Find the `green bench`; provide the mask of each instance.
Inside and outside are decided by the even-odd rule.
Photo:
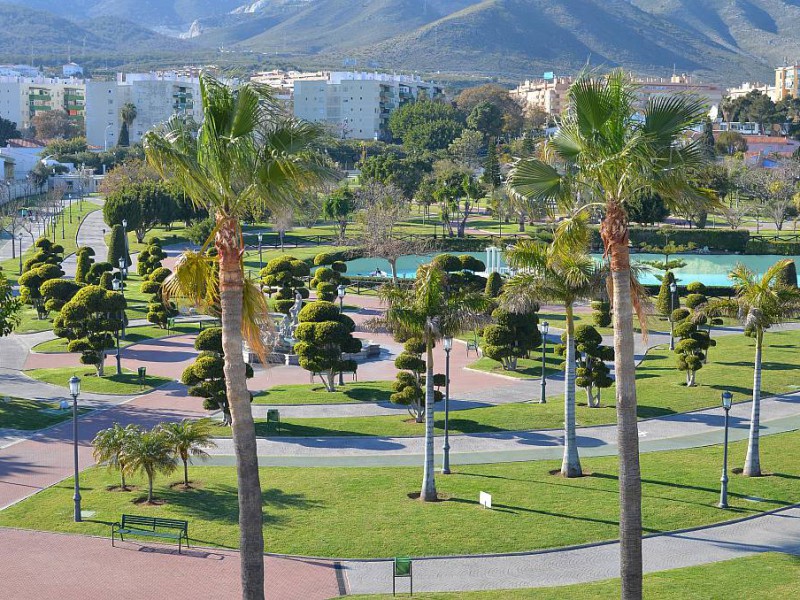
[[[124,541],[124,535],[146,537],[153,537],[177,540],[180,554],[182,549],[182,541],[185,540],[186,547],[189,548],[188,527],[188,521],[182,520],[124,514],[121,518],[121,522],[113,523],[111,527],[112,547],[115,541],[115,535],[119,535],[120,539]]]

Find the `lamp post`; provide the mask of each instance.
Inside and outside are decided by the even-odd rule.
[[[546,403],[546,339],[549,329],[549,323],[545,321],[540,325],[540,330],[542,334],[542,354],[541,377],[541,394],[540,403]]]
[[[263,268],[262,249],[263,234],[262,233],[258,233],[257,237],[258,241],[259,263],[259,271]]]
[[[68,194],[68,203],[69,217],[69,221],[71,225],[72,223],[72,212],[71,207],[72,193]]]
[[[337,294],[339,299],[340,305],[340,312],[343,312],[343,301],[346,294],[346,287],[344,284],[340,284],[337,288]]]
[[[122,374],[121,364],[120,343],[120,329],[118,326],[115,331],[116,341],[116,366],[117,376]],[[122,292],[124,284],[120,279],[114,278],[112,281],[112,287],[114,291]],[[124,310],[120,319],[121,327],[124,328]],[[124,330],[122,336],[124,339]]]
[[[124,301],[124,292],[125,288],[124,275],[124,271],[120,270],[120,279],[114,278],[112,281],[112,287],[115,291],[119,291],[122,295]],[[122,339],[125,339],[126,332],[125,331],[125,326],[124,313],[123,311],[122,328]]]
[[[721,393],[722,406],[725,412],[724,431],[724,443],[723,464],[721,480],[721,487],[719,507],[724,509],[728,508],[727,497],[727,490],[728,478],[727,469],[728,447],[729,412],[732,405],[733,394],[727,390]]]
[[[19,244],[19,275],[22,275],[23,262],[22,261],[22,242],[23,234],[19,232],[18,236]],[[12,242],[13,244],[13,239]]]
[[[449,438],[449,394],[450,372],[450,353],[452,349],[453,338],[447,335],[443,341],[443,347],[446,353],[445,390],[445,421],[444,432],[443,457],[442,474],[450,474],[449,451],[450,451]]]
[[[670,298],[670,314],[669,318],[670,324],[670,350],[674,351],[675,347],[674,338],[674,320],[672,314],[675,309],[674,304],[675,296],[677,292],[677,285],[674,281],[669,284]]]
[[[65,223],[63,211],[63,198],[62,196],[62,201],[61,208],[60,217],[62,232],[62,241],[65,240]]]
[[[80,378],[74,375],[69,380],[69,384],[70,394],[73,399],[73,439],[74,461],[74,522],[82,522],[81,509],[81,499],[79,481],[78,439],[78,423],[77,400],[80,390]]]
[[[123,219],[122,222],[123,230],[124,250],[124,254],[123,259],[124,257],[125,262],[124,266],[127,267],[128,262],[129,250],[128,246],[127,229],[128,224],[127,219]]]

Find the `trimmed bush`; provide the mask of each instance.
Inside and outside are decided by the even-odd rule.
[[[485,289],[485,295],[490,298],[497,298],[500,294],[502,290],[503,282],[502,276],[497,272],[492,272],[487,279]]]

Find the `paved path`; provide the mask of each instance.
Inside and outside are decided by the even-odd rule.
[[[613,542],[584,547],[513,555],[499,555],[418,559],[414,564],[414,591],[459,591],[540,587],[592,582],[619,577],[619,543]],[[652,572],[704,564],[770,551],[800,554],[800,507],[794,507],[736,522],[699,529],[649,537],[643,541],[644,571]],[[349,594],[391,593],[391,561],[346,561],[342,564]]]
[[[420,464],[424,451],[424,437],[293,437],[259,438],[258,449],[261,465],[326,466],[411,465]],[[463,464],[509,462],[560,458],[563,450],[563,430],[543,430],[456,435],[450,436],[452,464]],[[721,443],[724,416],[719,408],[704,410],[639,421],[639,433],[643,452],[696,447]],[[761,418],[764,435],[800,429],[800,392],[762,400]],[[577,428],[577,437],[582,456],[616,455],[616,425]],[[734,404],[730,412],[731,440],[747,439],[751,402]],[[219,439],[217,447],[209,451],[215,458],[214,464],[230,464],[229,458],[234,454],[231,439]],[[439,459],[442,437],[437,435],[436,454]],[[537,405],[531,405],[532,412]]]
[[[3,582],[2,597],[11,600],[69,599],[98,600],[118,599],[225,600],[240,597],[239,556],[235,551],[203,548],[185,549],[180,556],[175,547],[119,541],[113,549],[108,538],[26,531],[0,528],[0,547],[13,551],[13,560],[0,560],[0,578]],[[322,600],[337,596],[344,591],[344,584],[333,563],[322,560],[266,556],[265,561],[266,597],[272,600]]]
[[[101,262],[107,260],[108,247],[105,241],[105,231],[109,230],[109,226],[105,224],[102,210],[97,210],[87,215],[84,219],[78,231],[77,238],[77,247],[87,246],[92,247],[95,251],[95,262]],[[75,254],[71,254],[62,261],[62,268],[65,272],[65,276],[72,278],[75,274],[77,263],[77,258]],[[102,207],[103,199],[97,198],[91,198],[90,201]]]

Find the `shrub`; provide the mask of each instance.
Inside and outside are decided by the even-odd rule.
[[[451,254],[440,254],[434,258],[431,262],[436,266],[444,271],[449,273],[461,270],[462,266],[460,259],[458,257]]]
[[[483,348],[484,355],[501,363],[504,370],[516,371],[518,359],[526,357],[530,351],[538,347],[542,341],[538,326],[538,316],[536,312],[522,313],[513,313],[499,307],[492,314],[495,324],[484,327],[484,338],[485,344]]]
[[[215,220],[211,216],[194,223],[185,230],[187,238],[194,244],[201,245],[205,243],[211,235],[215,227]]]
[[[596,327],[608,327],[612,325],[611,306],[610,301],[602,300],[595,300],[591,302],[591,307],[593,311],[592,316],[593,322]]]
[[[497,272],[492,272],[487,279],[485,289],[485,295],[490,298],[496,298],[501,294],[503,283],[502,276]]]
[[[482,272],[486,270],[486,267],[484,262],[470,255],[465,254],[458,257],[461,264],[461,269],[468,271],[475,272]]]
[[[698,293],[694,293],[688,295],[685,300],[686,307],[690,309],[694,309],[703,304],[707,302],[707,298],[704,294]]]

